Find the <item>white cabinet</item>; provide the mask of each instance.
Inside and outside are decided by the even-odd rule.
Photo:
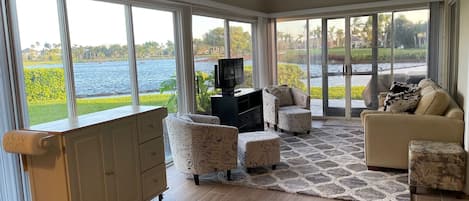
[[[164,160],[164,148],[162,134],[162,120],[167,114],[166,108],[142,107],[124,107],[88,115],[71,123],[70,128],[62,128],[58,127],[62,122],[46,124],[31,128],[34,130],[46,131],[57,136],[56,152],[50,151],[55,154],[48,156],[49,152],[43,156],[28,156],[29,170],[34,201],[135,201],[150,200],[166,191],[166,170]],[[66,192],[60,192],[58,196],[52,196],[51,193],[56,193],[54,188],[65,185],[69,188]],[[46,180],[45,174],[54,175],[52,184]],[[50,189],[42,187],[49,185]]]

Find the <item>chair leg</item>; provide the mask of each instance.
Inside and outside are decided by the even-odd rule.
[[[159,194],[158,199],[160,201],[164,200],[163,199],[163,194]]]
[[[246,168],[246,172],[249,173],[253,172],[252,171],[252,168]]]
[[[276,165],[272,165],[272,170],[275,170],[276,169]]]
[[[409,186],[409,189],[412,194],[415,194],[417,190],[417,187],[415,186]]]
[[[199,175],[194,174],[193,176],[195,184],[195,185],[199,185]]]
[[[412,201],[416,200],[414,198],[415,193],[416,195],[417,187],[415,186],[409,186],[410,194],[410,200]]]
[[[278,126],[276,125],[274,125],[274,130],[277,131],[278,130]]]
[[[231,181],[231,170],[227,170],[227,180],[230,181]]]

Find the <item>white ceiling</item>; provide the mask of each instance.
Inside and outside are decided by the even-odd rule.
[[[374,2],[383,1],[390,1],[388,0],[212,0],[214,1],[238,7],[256,11],[267,13],[285,12],[290,11],[318,8],[336,6],[350,5],[353,4]]]

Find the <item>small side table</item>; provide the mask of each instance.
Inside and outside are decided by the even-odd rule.
[[[427,141],[417,141],[415,140],[410,142],[409,147],[409,183],[411,194],[416,193],[417,187],[420,187],[453,191],[462,191],[465,184],[466,164],[465,160],[466,160],[465,152],[459,143],[451,143]]]

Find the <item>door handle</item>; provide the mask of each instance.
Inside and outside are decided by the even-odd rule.
[[[342,70],[343,74],[344,77],[346,74],[346,65],[344,62]]]

